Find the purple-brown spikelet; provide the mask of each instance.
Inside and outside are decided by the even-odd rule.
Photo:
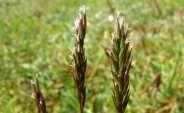
[[[35,79],[32,83],[34,93],[34,97],[36,105],[37,105],[38,113],[48,113],[47,110],[45,102],[45,100],[42,93],[40,89],[39,83],[36,77]]]
[[[76,34],[75,45],[73,55],[72,68],[73,66],[73,78],[75,82],[75,84],[77,88],[78,99],[80,106],[80,113],[82,113],[84,112],[84,108],[86,99],[86,91],[85,80],[85,76],[86,70],[87,60],[85,56],[84,42],[86,31],[86,13],[84,8],[80,13],[79,19],[76,20],[75,27]]]
[[[112,63],[112,67],[111,71],[113,76],[113,99],[115,107],[117,111],[117,113],[124,113],[129,99],[129,73],[132,61],[131,50],[129,46],[129,42],[127,42],[128,31],[126,31],[126,28],[124,19],[122,16],[118,16],[117,19],[117,34],[115,35],[113,35],[112,43],[112,47],[110,51],[106,51],[106,53],[110,59]]]

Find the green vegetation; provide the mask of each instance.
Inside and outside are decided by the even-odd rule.
[[[79,113],[79,106],[77,101],[76,88],[72,76],[72,50],[74,46],[75,37],[74,28],[74,21],[77,16],[79,7],[86,4],[87,12],[88,24],[85,41],[85,51],[88,61],[86,76],[86,96],[85,113],[114,113],[115,109],[112,98],[112,87],[113,87],[110,62],[104,52],[103,47],[111,44],[112,34],[114,31],[116,23],[112,16],[113,10],[122,12],[126,17],[126,21],[129,25],[131,32],[129,36],[133,59],[130,74],[130,100],[127,107],[127,113],[183,113],[184,111],[184,46],[184,0],[113,0],[110,5],[106,2],[109,0],[0,0],[0,113],[37,113],[36,105],[32,96],[33,90],[30,82],[34,75],[38,74],[39,83],[46,102],[48,113]]]

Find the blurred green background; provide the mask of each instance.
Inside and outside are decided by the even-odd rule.
[[[38,73],[38,77],[42,91],[46,99],[47,106],[49,113],[77,113],[79,112],[74,83],[72,77],[71,68],[72,50],[74,46],[74,22],[78,14],[78,10],[80,6],[85,5],[87,9],[87,15],[88,23],[87,34],[85,42],[86,54],[88,60],[87,75],[87,99],[85,113],[115,113],[115,109],[113,105],[111,89],[112,87],[112,76],[110,70],[110,63],[105,54],[102,46],[106,46],[111,44],[111,35],[115,30],[115,21],[113,17],[113,12],[123,12],[131,30],[129,38],[133,51],[133,61],[130,76],[130,87],[131,91],[130,99],[126,113],[184,113],[184,52],[184,0],[94,0],[0,0],[0,113],[36,113],[36,106],[32,97],[32,88],[30,82],[33,76]]]

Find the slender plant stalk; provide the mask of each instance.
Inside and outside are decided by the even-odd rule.
[[[114,104],[117,111],[117,113],[125,113],[125,110],[128,103],[129,97],[129,73],[132,61],[131,50],[129,46],[129,42],[127,42],[127,37],[129,32],[127,31],[126,30],[125,22],[123,17],[122,16],[118,16],[117,19],[117,35],[113,35],[112,44],[112,48],[108,51],[106,48],[106,53],[112,62],[112,68],[111,70],[113,77],[113,99]]]
[[[106,0],[107,4],[107,5],[109,8],[112,15],[115,16],[116,8],[115,10],[115,6],[114,8],[113,5],[112,0]]]
[[[34,81],[32,83],[34,93],[34,97],[36,105],[37,105],[38,113],[48,113],[47,110],[45,102],[45,100],[42,93],[40,89],[39,83],[36,77],[35,77]]]
[[[75,27],[76,34],[75,45],[73,55],[73,60],[72,64],[73,68],[73,78],[75,82],[75,84],[77,88],[78,99],[80,106],[80,113],[84,113],[84,109],[86,98],[86,91],[85,80],[85,76],[86,70],[87,60],[85,56],[84,42],[86,31],[86,14],[85,9],[82,9],[80,13],[79,19],[76,20]]]
[[[162,16],[162,11],[160,5],[160,1],[159,0],[155,0],[153,1],[157,11],[159,16]]]

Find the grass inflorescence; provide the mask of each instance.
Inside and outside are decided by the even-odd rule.
[[[34,93],[34,97],[36,105],[37,105],[38,113],[48,113],[47,110],[47,109],[44,97],[42,93],[40,88],[38,79],[35,77],[33,82],[32,83]]]
[[[123,17],[122,16],[118,16],[117,19],[117,34],[115,35],[113,35],[112,43],[112,47],[110,51],[105,51],[112,62],[112,70],[111,70],[113,77],[113,99],[115,107],[118,113],[124,113],[129,99],[129,73],[131,66],[132,58],[131,54],[131,50],[129,46],[129,42],[127,41],[128,33],[130,32],[126,31],[126,25]]]
[[[85,80],[85,76],[86,70],[87,60],[85,56],[84,42],[86,31],[86,14],[85,9],[82,9],[80,13],[79,19],[77,19],[75,24],[76,24],[75,28],[76,34],[75,45],[73,55],[73,60],[72,64],[73,68],[73,78],[75,82],[75,84],[77,88],[78,99],[80,106],[80,113],[82,113],[84,112],[84,108],[86,99],[86,91]]]

